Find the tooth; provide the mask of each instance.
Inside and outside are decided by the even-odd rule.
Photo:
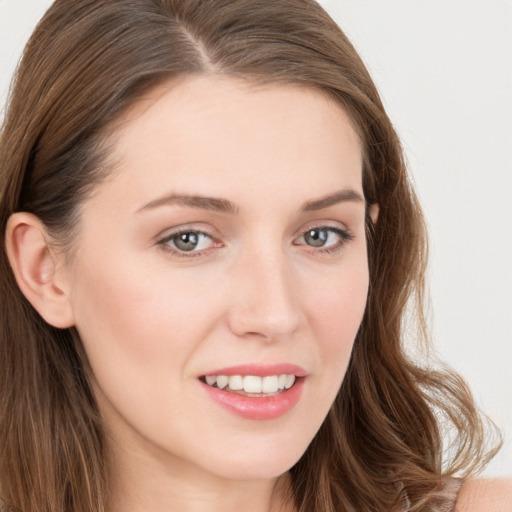
[[[221,376],[217,376],[216,384],[219,389],[223,389],[228,385],[229,379],[227,376],[219,375]]]
[[[217,377],[215,376],[206,376],[206,383],[211,386],[212,386],[216,383]]]
[[[288,376],[285,374],[281,375],[279,375],[278,380],[278,389],[282,390],[285,389],[286,377]]]
[[[245,376],[243,379],[243,388],[245,392],[250,393],[261,393],[262,389],[262,378],[258,376]]]
[[[265,393],[273,393],[277,392],[279,388],[278,383],[278,377],[276,376],[267,376],[262,379],[262,391]]]
[[[229,386],[231,390],[242,390],[243,388],[243,381],[242,376],[238,375],[234,375],[234,376],[229,377]]]
[[[288,375],[286,376],[285,389],[287,389],[291,388],[295,381],[295,376],[293,375]]]

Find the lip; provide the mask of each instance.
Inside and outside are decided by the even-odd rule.
[[[305,377],[307,374],[306,370],[298,365],[286,363],[272,364],[244,364],[218,369],[214,371],[209,371],[201,376],[214,376],[223,375],[227,376],[240,375],[244,376],[247,375],[257,376],[261,377],[286,374],[289,375],[294,375],[297,377]]]
[[[200,384],[211,399],[219,405],[234,414],[245,419],[252,420],[269,420],[276,419],[284,415],[294,407],[300,399],[304,387],[305,377],[299,377],[291,388],[283,391],[276,395],[261,397],[250,397],[218,389],[211,386],[199,380]],[[275,375],[275,373],[264,373],[256,376]],[[256,375],[254,372],[244,374],[248,375]],[[231,373],[231,375],[236,375],[240,373]],[[221,375],[226,375],[226,373],[218,373]]]

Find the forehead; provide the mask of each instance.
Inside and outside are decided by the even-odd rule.
[[[361,189],[361,144],[349,118],[343,109],[325,94],[312,88],[283,84],[252,85],[236,79],[201,76],[167,84],[152,91],[134,105],[118,123],[112,138],[115,167],[114,176],[122,180],[141,197],[154,195],[158,189],[186,189],[193,181],[194,192],[222,196],[229,190],[237,191],[240,187],[266,189],[269,197],[273,189],[286,188],[291,197],[296,192],[306,192],[313,197],[345,186]]]

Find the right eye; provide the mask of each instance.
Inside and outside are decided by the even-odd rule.
[[[195,230],[182,230],[182,231],[171,233],[157,243],[163,247],[163,248],[184,257],[197,255],[196,253],[209,249],[214,244],[214,240],[207,234],[203,232]]]

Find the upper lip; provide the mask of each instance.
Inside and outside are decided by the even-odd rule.
[[[248,364],[242,364],[228,367],[206,372],[201,376],[215,376],[222,375],[226,376],[241,375],[261,376],[261,377],[286,374],[289,375],[294,375],[297,377],[303,377],[307,375],[306,370],[300,366],[294,364],[288,363],[267,364],[263,363],[250,363]]]

